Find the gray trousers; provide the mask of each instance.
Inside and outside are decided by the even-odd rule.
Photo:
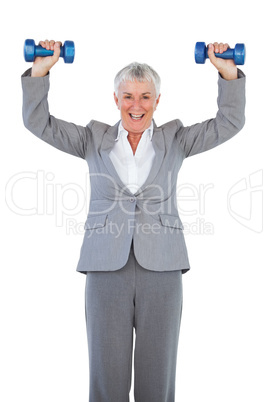
[[[88,272],[86,282],[86,317],[89,355],[90,389],[89,402],[129,402],[129,395],[131,386],[133,341],[133,328],[136,335],[134,357],[134,393],[136,402],[175,402],[175,384],[177,353],[182,307],[182,276],[181,271],[157,272],[144,269],[138,264],[131,249],[127,264],[120,270],[109,272]]]

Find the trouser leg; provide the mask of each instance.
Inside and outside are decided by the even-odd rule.
[[[182,278],[181,271],[165,272],[148,271],[139,266],[133,254],[132,250],[127,264],[123,269],[113,272],[91,272],[87,273],[86,294],[86,310],[90,371],[90,402],[129,402],[129,394],[131,386],[132,353],[133,339],[133,326],[136,332],[135,359],[134,363],[135,373],[134,393],[136,402],[175,402],[175,386],[177,351],[182,307]]]
[[[155,272],[146,270],[137,265],[136,270],[135,324],[136,334],[136,338],[134,358],[135,380],[134,394],[136,402],[175,402],[175,385],[177,353],[181,316],[182,306],[182,276],[181,271],[165,272]]]
[[[86,293],[86,315],[89,353],[90,387],[90,393],[89,402],[128,402],[131,385],[132,354],[133,344],[134,308],[133,297],[134,299],[134,256],[131,254],[127,264],[123,269],[112,272],[91,272],[87,273]]]

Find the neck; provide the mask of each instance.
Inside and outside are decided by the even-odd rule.
[[[133,133],[129,132],[127,137],[133,151],[134,156],[136,151],[139,142],[141,138],[143,133]]]

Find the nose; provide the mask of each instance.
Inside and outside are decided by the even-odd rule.
[[[138,110],[142,109],[141,104],[141,100],[139,99],[134,99],[133,102],[132,106],[134,110]]]

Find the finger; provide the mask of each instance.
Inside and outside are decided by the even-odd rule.
[[[223,49],[224,47],[223,43],[219,43],[219,52],[220,54],[223,53]]]
[[[48,50],[50,50],[49,41],[46,39],[44,42],[44,47]]]
[[[227,51],[229,47],[229,44],[225,43],[224,46],[224,51]]]
[[[50,50],[54,50],[54,46],[55,42],[54,40],[50,40],[49,42]]]
[[[214,42],[213,44],[214,48],[214,52],[217,53],[219,52],[219,46],[218,42]]]
[[[45,48],[46,46],[46,42],[44,41],[39,41],[39,45]]]

